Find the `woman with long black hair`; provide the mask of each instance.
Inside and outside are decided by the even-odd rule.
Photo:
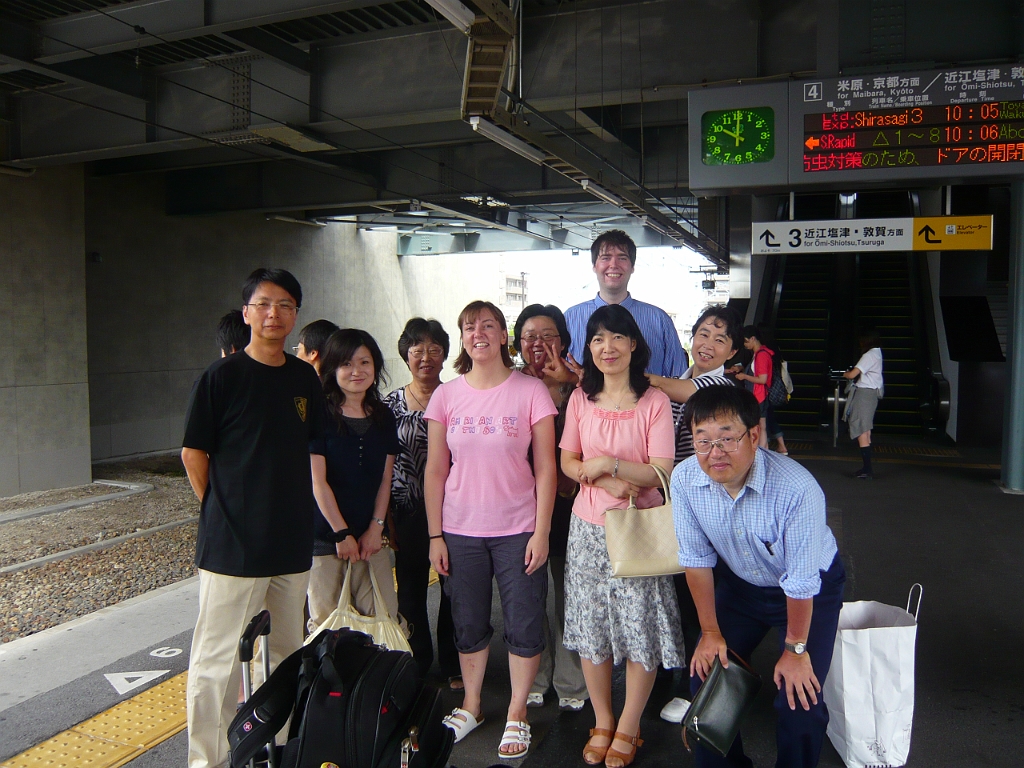
[[[381,399],[380,386],[386,375],[382,353],[374,338],[364,330],[347,328],[333,332],[326,343],[319,371],[327,408],[326,433],[321,445],[311,447],[314,495],[320,510],[314,529],[314,556],[307,596],[310,610],[309,631],[315,630],[337,606],[345,569],[352,563],[351,589],[353,606],[366,616],[374,614],[374,598],[369,572],[373,571],[391,617],[399,619],[389,554],[382,547],[382,534],[390,499],[392,473],[399,446],[394,416]]]

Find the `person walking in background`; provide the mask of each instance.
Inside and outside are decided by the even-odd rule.
[[[759,405],[761,413],[759,436],[759,447],[767,448],[768,444],[767,418],[771,407],[768,401],[767,394],[772,382],[772,359],[775,353],[764,342],[765,333],[756,326],[751,325],[743,328],[744,348],[752,352],[752,358],[748,371],[735,373],[735,379],[748,383]]]
[[[592,266],[600,289],[594,298],[571,307],[565,313],[567,326],[573,340],[570,350],[572,359],[577,363],[582,360],[587,342],[586,331],[589,318],[601,306],[620,305],[631,313],[640,329],[650,352],[647,372],[668,377],[680,377],[687,368],[689,362],[671,318],[660,308],[633,298],[627,288],[636,265],[637,249],[634,241],[623,230],[609,230],[597,237],[591,247]]]
[[[424,484],[432,566],[447,580],[465,690],[464,702],[444,720],[460,741],[483,721],[481,694],[491,635],[492,578],[498,582],[511,680],[511,697],[498,754],[503,760],[525,756],[532,740],[525,707],[545,643],[543,625],[546,602],[548,538],[556,488],[554,404],[543,382],[513,371],[503,313],[490,302],[474,301],[459,315],[462,349],[454,365],[460,377],[437,388],[423,416],[428,423],[428,458]],[[532,448],[532,468],[527,456]]]
[[[848,423],[851,439],[857,440],[863,460],[863,466],[854,476],[859,479],[869,479],[873,478],[872,465],[871,431],[873,427],[873,419],[879,401],[884,393],[883,360],[878,331],[870,327],[860,334],[859,341],[861,356],[856,365],[850,370],[843,374],[846,379],[852,382],[852,386],[849,390],[847,406],[844,416]]]
[[[427,457],[427,425],[422,416],[440,383],[440,375],[449,351],[449,336],[438,321],[415,317],[407,322],[398,341],[398,351],[410,370],[412,382],[392,392],[383,400],[395,417],[401,449],[396,460],[392,480],[391,507],[396,539],[395,564],[399,611],[409,623],[411,648],[421,676],[425,676],[431,667],[434,655],[427,609],[430,564],[428,527],[423,488]],[[441,576],[441,593],[436,629],[439,666],[451,689],[462,689],[462,684],[451,614],[451,605]]]
[[[297,344],[293,349],[296,356],[313,366],[319,375],[325,346],[328,339],[332,333],[338,330],[338,326],[329,320],[319,319],[304,326],[300,331]]]
[[[222,358],[242,350],[248,345],[251,339],[251,333],[241,310],[234,309],[225,314],[219,321],[217,329],[217,342]]]
[[[315,631],[338,605],[345,569],[352,567],[350,584],[353,607],[364,615],[375,615],[374,596],[369,572],[371,568],[392,619],[399,619],[389,554],[382,547],[383,528],[390,501],[392,471],[400,449],[394,417],[380,397],[380,385],[385,376],[383,356],[374,338],[364,330],[346,328],[331,333],[324,347],[320,376],[326,403],[325,435],[311,444],[313,489],[321,513],[316,518],[313,565],[308,588],[309,632]]]
[[[671,577],[614,578],[605,539],[604,512],[610,508],[625,508],[633,496],[639,509],[661,505],[660,481],[652,464],[670,472],[674,447],[671,405],[667,395],[652,387],[645,375],[650,353],[640,329],[627,309],[614,305],[598,308],[588,320],[581,387],[571,393],[560,447],[562,471],[582,484],[574,503],[568,543],[566,573],[565,646],[579,653],[596,721],[582,754],[586,764],[619,768],[631,764],[640,745],[640,718],[654,685],[659,663],[669,670],[683,663],[681,628],[675,593]],[[626,699],[618,719],[612,703],[612,668],[626,661]]]
[[[199,611],[191,648],[187,689],[188,759],[189,768],[223,768],[230,758],[227,731],[235,712],[241,675],[238,653],[239,637],[252,616],[265,606],[273,615],[274,629],[268,641],[272,667],[303,644],[303,608],[311,564],[316,503],[313,496],[310,466],[318,458],[312,445],[323,436],[323,394],[313,369],[284,352],[285,340],[294,327],[302,298],[301,286],[291,273],[278,269],[257,269],[244,281],[242,315],[252,334],[243,350],[212,363],[195,384],[188,405],[181,457],[191,486],[201,503],[195,563],[199,571]]]
[[[559,707],[564,710],[581,710],[588,696],[578,654],[563,646],[565,557],[573,502],[579,485],[558,469],[558,490],[554,503],[549,544],[548,565],[554,587],[554,613],[547,612],[545,618],[545,637],[549,640],[542,655],[539,671],[527,700],[528,706],[543,706],[545,694],[552,685],[558,697]],[[565,357],[571,340],[562,311],[551,305],[532,304],[523,310],[516,321],[513,344],[525,362],[523,373],[541,380],[547,388],[558,411],[555,422],[556,444],[562,436],[568,399],[578,380],[565,364]]]

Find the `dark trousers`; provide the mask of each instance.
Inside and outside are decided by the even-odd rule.
[[[433,663],[434,655],[427,609],[429,569],[429,537],[425,509],[420,504],[416,509],[404,511],[395,510],[393,514],[398,548],[395,554],[395,565],[399,610],[409,623],[411,634],[409,640],[420,675],[425,676]],[[442,675],[448,677],[461,675],[458,655],[455,645],[450,601],[444,589],[442,576],[441,595],[436,629],[438,660]]]
[[[688,670],[692,655],[700,636],[700,626],[698,614],[684,574],[674,574],[673,579],[681,621],[681,625],[684,642],[684,670],[678,670],[673,695],[679,698],[689,698],[689,679]]]
[[[747,661],[772,626],[778,628],[779,654],[783,653],[787,623],[787,601],[781,588],[755,586],[736,576],[720,561],[716,569],[716,610],[719,627],[729,647]],[[774,704],[777,715],[777,768],[814,768],[818,763],[828,721],[828,713],[821,694],[817,694],[818,702],[806,712],[798,702],[795,710],[790,709],[784,688],[777,693]],[[821,589],[813,601],[812,619],[807,642],[808,653],[817,679],[823,688],[830,667],[845,581],[845,571],[838,554],[827,571],[821,571]],[[725,767],[748,768],[754,764],[744,753],[740,734],[725,759],[699,745],[694,748],[697,768]],[[702,681],[695,674],[691,679],[691,692],[696,693]]]

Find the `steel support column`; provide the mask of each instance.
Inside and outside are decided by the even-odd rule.
[[[1011,186],[1011,240],[1008,294],[1007,363],[1008,386],[1004,414],[1001,481],[1004,488],[1013,491],[1024,491],[1024,181],[1016,181]]]

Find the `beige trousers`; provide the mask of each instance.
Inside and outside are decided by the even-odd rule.
[[[374,599],[369,573],[371,567],[389,613],[392,619],[398,620],[398,603],[392,571],[391,550],[385,547],[366,561],[359,561],[354,564],[350,582],[353,607],[364,615],[374,615]],[[314,632],[338,606],[342,584],[348,562],[333,555],[314,556],[307,595],[310,617],[307,627],[309,633]]]
[[[302,626],[304,599],[310,572],[262,578],[236,577],[200,570],[199,614],[191,648],[187,689],[188,768],[225,768],[229,760],[227,729],[235,714],[241,677],[241,669],[238,654],[239,639],[250,619],[265,607],[270,611],[272,619],[269,646],[271,669],[303,644]],[[262,669],[258,666],[257,676],[262,679]]]

